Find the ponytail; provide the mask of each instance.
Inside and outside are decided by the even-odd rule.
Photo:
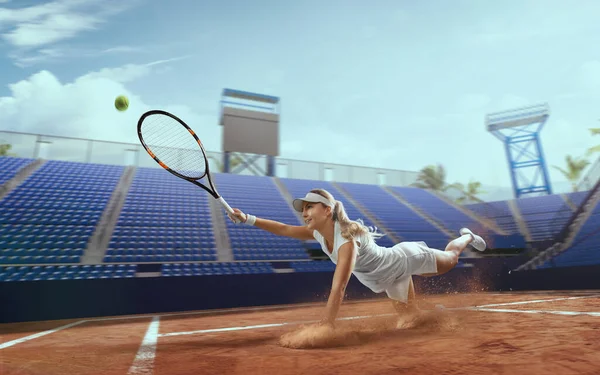
[[[339,222],[341,229],[341,236],[350,241],[360,235],[369,235],[371,239],[376,240],[386,235],[378,232],[377,231],[377,227],[367,227],[361,219],[358,219],[354,221],[349,219],[346,213],[343,203],[336,200],[335,203],[332,215],[332,220]]]

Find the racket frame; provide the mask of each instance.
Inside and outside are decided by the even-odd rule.
[[[140,142],[148,154],[164,169],[175,176],[192,183],[204,189],[223,205],[230,214],[234,214],[233,210],[218,192],[212,180],[207,156],[203,145],[201,141],[194,131],[182,120],[173,114],[163,110],[154,110],[150,110],[141,115],[138,121],[137,128],[137,132]],[[205,171],[203,175],[197,178],[188,177],[177,172],[170,168],[153,153],[145,141],[142,134],[142,127],[144,120],[153,115],[162,115],[167,116],[175,120],[189,132],[193,136],[204,156],[205,167]],[[206,176],[210,187],[208,187],[198,181]]]

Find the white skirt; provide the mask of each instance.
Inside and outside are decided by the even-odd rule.
[[[409,286],[412,275],[431,274],[437,273],[437,266],[435,252],[440,250],[431,248],[424,242],[401,242],[390,248],[390,252],[386,256],[388,264],[385,268],[385,274],[362,274],[355,271],[355,275],[360,282],[376,293],[386,292],[389,298],[407,303],[408,298]]]

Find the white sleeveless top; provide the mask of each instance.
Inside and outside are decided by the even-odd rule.
[[[352,272],[360,282],[375,292],[379,293],[385,290],[400,276],[406,265],[406,260],[404,256],[394,248],[381,247],[368,235],[360,235],[354,239],[357,249],[354,268]],[[329,257],[333,263],[337,265],[339,248],[344,244],[350,241],[342,237],[339,222],[334,222],[334,241],[331,254],[329,251],[325,239],[318,231],[314,230],[313,233],[314,238],[320,243],[322,249]]]

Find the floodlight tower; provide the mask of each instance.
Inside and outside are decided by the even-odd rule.
[[[220,123],[223,127],[223,172],[228,173],[239,173],[246,169],[252,170],[256,174],[275,176],[275,159],[280,153],[279,130],[280,108],[280,98],[261,94],[225,88],[222,93]],[[237,153],[237,156],[242,163],[232,170],[230,166],[230,153]],[[267,157],[266,172],[261,166],[256,164],[262,155]]]
[[[486,116],[486,129],[503,142],[508,160],[515,198],[519,198],[525,195],[553,194],[540,139],[540,133],[549,116],[549,107],[546,103],[507,111],[492,113]]]

